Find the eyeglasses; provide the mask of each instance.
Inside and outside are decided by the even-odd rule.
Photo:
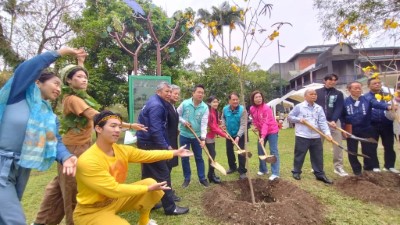
[[[327,80],[336,81],[337,81],[337,79],[331,78]]]

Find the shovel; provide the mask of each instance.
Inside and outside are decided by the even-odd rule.
[[[221,129],[226,133],[227,136],[236,147],[238,150],[236,152],[237,154],[241,154],[248,153],[247,155],[250,159],[252,157],[252,153],[248,151],[244,150],[243,151],[240,147],[225,129]]]
[[[318,133],[322,136],[327,140],[340,148],[348,153],[352,155],[359,156],[366,158],[370,158],[370,157],[364,154],[357,153],[348,151],[347,149],[340,145],[335,141],[333,139],[329,139],[327,135],[326,135],[318,129],[311,125],[311,124],[304,120],[303,123],[305,125],[311,129]]]
[[[263,144],[260,144],[263,150],[265,155],[261,155],[258,157],[262,160],[264,160],[268,163],[274,164],[277,160],[276,156],[274,155],[268,155]],[[254,130],[252,128],[252,130],[257,137],[258,135],[258,133]]]
[[[375,143],[379,143],[373,138],[361,138],[356,136],[345,130],[341,128],[336,126],[336,129],[350,136],[348,137],[362,142]]]
[[[213,160],[209,152],[206,148],[202,148],[206,153],[211,162],[211,166],[212,166],[217,170],[224,175],[227,175],[227,173],[224,167],[218,163]],[[193,134],[196,138],[201,145],[201,141],[194,131],[190,126],[187,126],[187,127]]]

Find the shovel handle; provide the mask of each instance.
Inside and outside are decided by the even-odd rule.
[[[351,133],[337,126],[334,128],[348,135],[353,135]]]
[[[227,136],[238,149],[238,150],[243,151],[240,147],[235,141],[231,135],[230,137],[230,135],[227,131],[226,129],[222,129],[226,134]]]
[[[265,148],[263,144],[260,143],[261,146],[263,151],[264,151],[265,156],[267,156],[268,155]],[[254,130],[252,128],[253,133],[258,136],[258,133]],[[261,139],[260,137],[259,140]]]
[[[198,140],[199,144],[201,144],[201,140],[200,139],[194,131],[190,126],[187,126],[187,127],[192,133],[196,138]],[[202,148],[206,153],[208,157],[211,161],[213,164],[214,162],[214,161],[211,156],[209,152],[206,148]]]
[[[337,146],[348,153],[352,155],[359,156],[361,156],[365,158],[370,158],[370,157],[364,154],[360,154],[348,151],[347,149],[340,145],[335,140],[331,139],[330,138],[330,142]],[[311,124],[304,120],[303,123],[304,124],[311,129],[315,131],[325,138],[325,139],[329,140],[327,135],[326,135],[321,131],[313,126]]]
[[[328,138],[328,136],[318,129],[316,128],[305,120],[302,123],[314,131],[318,133],[326,139],[335,144],[336,145],[338,145],[338,143],[332,139]]]

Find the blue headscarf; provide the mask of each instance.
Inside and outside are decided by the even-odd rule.
[[[24,139],[18,163],[21,166],[25,168],[29,168],[41,170],[47,170],[55,159],[57,151],[56,148],[57,143],[56,134],[56,116],[53,112],[50,103],[41,98],[41,93],[35,82],[26,89],[26,99],[30,112]],[[6,107],[10,93],[12,84],[14,80],[12,76],[7,82],[0,91],[0,122]]]

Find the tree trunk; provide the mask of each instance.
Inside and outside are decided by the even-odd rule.
[[[156,74],[157,76],[161,76],[161,60],[162,62],[161,57],[161,48],[160,43],[157,43],[156,46],[157,47],[156,52],[156,59],[157,63]]]
[[[137,75],[138,65],[138,56],[136,53],[133,58],[134,58],[133,67],[133,74],[136,75]]]

